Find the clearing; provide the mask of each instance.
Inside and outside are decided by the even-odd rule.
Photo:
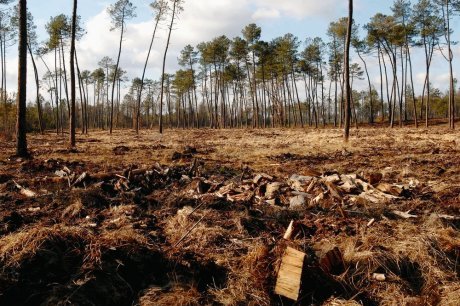
[[[52,134],[28,136],[33,159],[25,160],[12,157],[15,143],[4,139],[0,144],[0,305],[291,305],[295,302],[275,293],[279,267],[287,249],[301,251],[304,258],[297,305],[460,305],[460,133],[440,126],[427,129],[410,129],[363,128],[353,131],[349,146],[343,147],[341,129],[200,130],[167,130],[163,136],[153,131],[143,131],[138,135],[131,131],[115,131],[111,137],[105,131],[91,132],[89,136],[78,135],[76,151],[67,149],[67,137]]]

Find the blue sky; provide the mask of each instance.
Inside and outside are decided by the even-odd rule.
[[[289,33],[296,35],[302,42],[308,37],[320,36],[327,40],[326,33],[329,23],[347,14],[347,1],[341,0],[185,0],[185,8],[176,25],[173,33],[167,65],[167,70],[172,73],[177,67],[177,57],[181,49],[187,44],[195,45],[202,41],[209,40],[219,35],[224,34],[231,38],[240,35],[241,29],[247,24],[255,22],[262,27],[262,39],[267,40]],[[119,32],[109,32],[110,20],[105,12],[106,7],[116,0],[79,0],[79,12],[87,33],[77,45],[81,69],[95,70],[98,60],[107,55],[115,59]],[[130,78],[140,75],[152,29],[152,16],[148,6],[151,1],[131,0],[137,8],[137,17],[129,22],[123,46],[121,65],[127,71]],[[51,17],[62,13],[70,15],[72,8],[72,0],[29,0],[28,5],[38,27],[39,40],[46,40],[45,25]],[[390,7],[393,1],[379,0],[355,0],[355,21],[362,26],[377,12],[391,14]],[[158,78],[166,33],[164,25],[157,37],[146,77]],[[435,57],[432,80],[435,86],[443,88],[447,77],[446,62],[440,57]],[[416,72],[416,85],[421,88],[423,81],[423,58],[418,50],[414,55],[414,66],[420,69]],[[376,71],[376,59],[368,58],[373,81],[377,87],[379,80]],[[13,46],[9,51],[9,62],[16,62],[16,50]],[[12,69],[7,77],[14,82],[16,70]],[[460,59],[460,47],[455,48],[455,56]],[[453,28],[458,27],[458,19],[453,22]],[[453,39],[459,40],[459,33],[455,33]],[[44,67],[39,67],[42,76],[45,71]],[[366,86],[364,81],[362,85],[358,82],[357,86]],[[30,73],[30,83],[34,79]],[[454,67],[458,67],[457,60]]]

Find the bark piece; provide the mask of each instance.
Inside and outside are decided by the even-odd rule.
[[[288,247],[285,252],[284,256],[283,256],[276,283],[275,292],[277,294],[288,298],[292,300],[297,301],[299,296],[304,259],[306,254],[289,247]]]
[[[365,177],[369,184],[373,185],[373,186],[381,182],[382,178],[383,178],[383,174],[379,172],[370,172],[372,173],[368,173]]]
[[[338,200],[342,200],[343,197],[338,189],[332,182],[326,181],[325,184],[330,193],[332,197]]]
[[[395,196],[399,196],[403,193],[404,189],[403,188],[399,186],[386,183],[380,183],[376,188],[381,191],[385,193],[390,194]]]
[[[341,251],[337,248],[339,247],[334,247],[333,249],[329,251],[321,258],[320,262],[320,266],[323,271],[329,274],[335,275],[339,275],[345,271],[345,267],[343,257]]]

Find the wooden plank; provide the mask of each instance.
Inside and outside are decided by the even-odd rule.
[[[275,293],[286,297],[293,300],[297,301],[300,291],[301,279],[305,255],[306,254],[289,247],[285,251],[278,274],[275,290]]]

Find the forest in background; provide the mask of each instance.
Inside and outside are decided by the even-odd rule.
[[[344,121],[345,90],[344,53],[347,30],[347,16],[331,22],[327,31],[327,41],[319,37],[299,38],[289,33],[267,42],[260,39],[262,29],[255,24],[248,24],[241,32],[241,36],[231,39],[224,35],[194,46],[186,45],[177,59],[181,69],[173,73],[165,73],[157,79],[146,78],[151,47],[155,42],[158,27],[167,26],[170,34],[183,6],[182,1],[157,0],[151,4],[153,17],[151,42],[143,71],[135,79],[127,79],[125,70],[119,65],[126,25],[136,14],[136,9],[130,1],[120,0],[108,7],[114,30],[120,32],[119,51],[118,58],[102,57],[96,67],[78,67],[78,47],[75,54],[77,72],[76,95],[76,126],[85,134],[90,129],[132,128],[137,129],[158,127],[160,123],[168,128],[209,128],[320,126],[331,125],[342,128]],[[392,15],[375,14],[365,25],[353,25],[351,42],[354,61],[350,64],[351,108],[351,119],[354,124],[385,122],[389,125],[428,124],[430,119],[448,119],[452,128],[459,111],[456,92],[457,82],[453,75],[451,45],[454,44],[450,23],[458,14],[460,1],[430,0],[395,0],[391,7]],[[67,129],[71,112],[70,93],[69,50],[71,42],[72,18],[64,14],[51,17],[46,26],[48,36],[45,42],[38,42],[33,16],[28,13],[28,53],[34,68],[36,97],[28,97],[27,112],[27,131],[54,130],[61,134]],[[0,131],[14,132],[16,92],[6,87],[6,50],[17,42],[18,24],[17,11],[10,1],[5,1],[0,14],[0,55],[1,62]],[[450,65],[450,82],[445,89],[434,88],[430,81],[430,68],[438,63],[431,61],[438,52]],[[416,49],[424,51],[425,67],[413,67],[411,55]],[[425,75],[423,91],[414,92],[414,75],[421,72]],[[77,17],[76,40],[81,39],[85,34]],[[47,71],[38,71],[36,62],[44,62]],[[43,57],[50,53],[55,60],[47,63]]]

